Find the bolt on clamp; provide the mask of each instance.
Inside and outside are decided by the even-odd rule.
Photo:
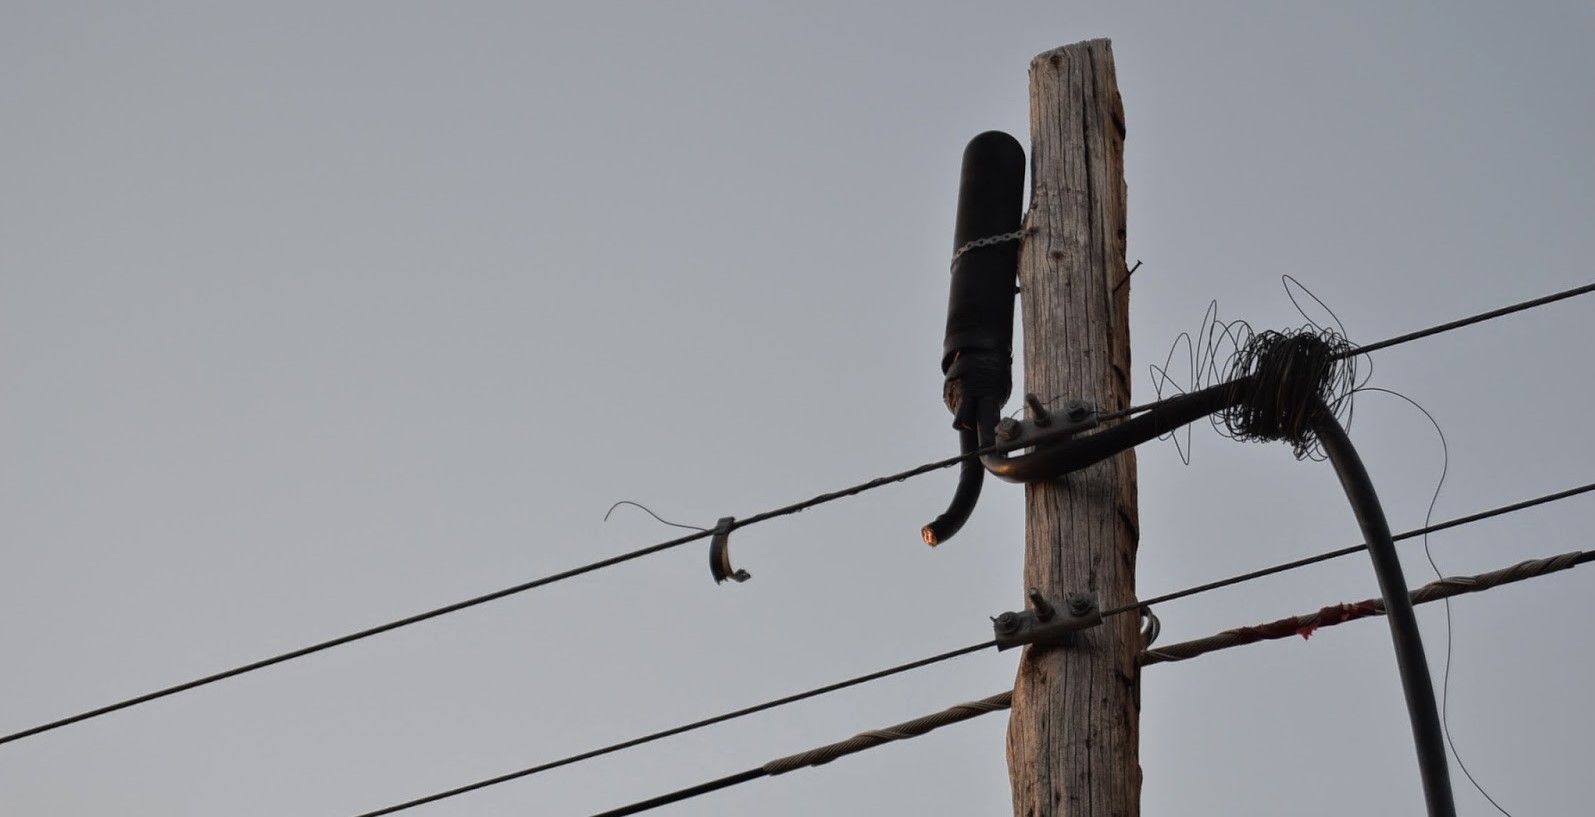
[[[1030,609],[1017,612],[1005,612],[991,620],[999,651],[1028,644],[1050,645],[1067,644],[1073,633],[1100,625],[1102,617],[1098,594],[1094,592],[1072,593],[1060,602],[1046,598],[1037,588],[1031,588],[1027,594],[1031,604]]]

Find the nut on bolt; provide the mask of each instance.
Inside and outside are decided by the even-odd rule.
[[[1011,441],[1017,438],[1020,433],[1020,424],[1013,418],[1005,418],[997,424],[995,431],[995,436],[1000,440],[1007,441]]]
[[[1071,421],[1077,422],[1085,419],[1091,411],[1091,406],[1087,403],[1080,401],[1071,401],[1066,408],[1066,417]]]
[[[993,622],[995,631],[1001,634],[1011,634],[1017,632],[1020,627],[1018,616],[1013,612],[1005,612],[993,619]]]
[[[1071,594],[1068,598],[1068,606],[1072,615],[1077,616],[1083,616],[1089,614],[1094,606],[1094,600],[1090,594],[1076,593],[1078,594]]]

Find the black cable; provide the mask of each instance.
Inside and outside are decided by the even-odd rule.
[[[513,772],[497,776],[381,809],[360,814],[355,817],[378,817],[557,768],[772,709],[974,652],[993,646],[996,642],[986,642],[734,711]],[[1158,596],[1104,611],[1104,618],[1291,570],[1367,550],[1364,543]],[[1460,517],[1395,535],[1392,541],[1402,541],[1504,515],[1595,491],[1595,482]]]
[[[996,641],[988,641],[809,690],[603,747],[408,801],[361,814],[356,817],[379,817],[564,766],[779,707],[923,667],[996,646]]]
[[[718,790],[763,777],[769,775],[761,766],[743,772],[652,798],[598,814],[592,817],[622,817],[635,814]]]
[[[961,529],[965,525],[972,514],[982,490],[985,472],[983,464],[977,459],[971,458],[962,463],[954,494],[946,510],[932,521],[921,528],[922,538],[927,545],[936,546]],[[977,431],[973,428],[959,429],[960,453],[967,454],[979,448]]]
[[[709,537],[712,531],[700,531],[691,534],[417,614],[165,688],[6,735],[0,736],[0,744],[12,742],[285,662],[574,577]],[[732,530],[786,515],[985,456],[1044,443],[1044,438],[1021,443],[1007,443],[967,452],[818,496],[732,522]],[[1356,348],[1347,354],[1367,353],[1560,300],[1595,291],[1595,283]],[[1179,399],[1182,395],[1106,415],[1113,418],[1139,409],[1150,410]]]
[[[1595,282],[1553,294],[1420,330],[1350,350],[1345,356],[1360,355],[1388,348],[1510,314],[1595,291]]]
[[[689,535],[500,590],[434,609],[186,682],[158,690],[0,737],[0,744],[8,743],[234,677],[424,621],[580,575],[709,536],[709,531]]]
[[[1375,488],[1353,444],[1327,404],[1318,399],[1310,413],[1313,433],[1335,470],[1365,537],[1383,599],[1409,713],[1429,817],[1455,817],[1455,805],[1449,778],[1448,758],[1436,698],[1413,607],[1393,539]]]
[[[1210,414],[1224,410],[1245,399],[1251,392],[1252,379],[1242,378],[1158,402],[1150,412],[1095,432],[1075,437],[1062,444],[1050,446],[1037,445],[1031,453],[1015,458],[1009,458],[1000,453],[981,458],[985,468],[1000,479],[1011,482],[1032,482],[1051,479],[1095,464]]]
[[[528,768],[500,775],[355,816],[360,817],[379,817],[630,748],[776,708],[982,650],[995,645],[995,640],[966,647],[686,724]],[[1367,550],[1364,543],[1154,597],[1143,601],[1106,610],[1104,618],[1306,566]],[[1516,512],[1595,491],[1595,482],[1455,518],[1396,535],[1392,541],[1402,541]]]
[[[1219,580],[1187,588],[1107,610],[1102,615],[1106,617],[1133,610],[1142,609],[1166,602],[1288,571],[1364,551],[1368,545],[1360,544],[1299,559]],[[1420,537],[1432,533],[1461,526],[1595,491],[1595,482],[1483,511],[1397,534],[1391,538],[1397,542]]]
[[[1013,707],[1013,694],[1011,690],[888,727],[862,732],[849,739],[767,762],[758,768],[595,816],[629,815],[752,780],[829,763],[839,758],[901,740],[917,737],[939,728]],[[1303,624],[1317,629],[1367,617],[1387,615],[1382,598],[1328,607],[1307,615],[1294,616],[1260,625],[1227,630],[1212,636],[1139,652],[1139,665],[1145,667],[1163,663],[1188,660],[1220,650],[1298,635]],[[1410,603],[1424,603],[1464,593],[1475,593],[1595,561],[1595,551],[1574,552],[1527,561],[1506,568],[1474,576],[1456,577],[1431,582],[1406,594]],[[1324,619],[1322,613],[1339,610],[1353,615]]]
[[[714,531],[702,530],[646,547],[379,625],[80,713],[6,735],[0,736],[0,744],[12,742],[231,678],[482,604],[507,597],[710,537]],[[1017,448],[1026,443],[1005,443],[928,463],[737,520],[730,524],[733,530],[804,510],[978,458],[988,454]]]
[[[1355,346],[1336,355],[1337,359],[1359,356],[1383,350],[1428,337],[1588,293],[1595,292],[1595,282],[1560,292],[1419,330],[1365,345]],[[1180,394],[1100,415],[1099,419],[1103,422],[1149,411],[1186,396]]]
[[[1441,725],[1452,757],[1472,787],[1504,817],[1513,817],[1482,785],[1467,766],[1458,748],[1449,724],[1449,697],[1455,641],[1455,629],[1451,606],[1451,598],[1442,599],[1445,623],[1445,656],[1442,673],[1440,700],[1440,713]],[[1365,386],[1358,391],[1382,393],[1401,399],[1421,413],[1434,429],[1441,448],[1442,458],[1440,476],[1425,512],[1424,524],[1429,525],[1449,472],[1449,444],[1437,418],[1419,403],[1406,395],[1389,389]],[[1426,535],[1422,541],[1424,555],[1437,580],[1444,578],[1444,574],[1438,566]]]

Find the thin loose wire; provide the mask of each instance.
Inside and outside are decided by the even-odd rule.
[[[629,500],[619,500],[612,505],[604,515],[603,520],[607,522],[615,509],[623,505],[633,506],[641,510],[662,524],[673,527],[701,531],[710,531],[710,529],[699,526],[672,522],[664,519],[647,507],[637,502]]]
[[[1383,507],[1360,454],[1341,424],[1321,399],[1313,398],[1311,430],[1334,469],[1365,540],[1383,600],[1400,681],[1406,702],[1427,810],[1431,817],[1455,817],[1456,809],[1448,762],[1447,747],[1428,661],[1399,556]]]
[[[1199,336],[1205,339],[1199,348],[1189,333],[1182,333],[1176,340],[1165,363],[1152,368],[1155,389],[1173,386],[1178,392],[1179,387],[1168,374],[1175,353],[1183,344],[1187,347],[1193,379],[1193,388],[1197,383],[1213,382],[1221,370],[1216,360],[1225,343],[1237,348],[1242,345],[1238,340],[1251,330],[1243,321],[1219,321],[1216,315],[1216,301],[1209,305]],[[1338,357],[1351,357],[1365,355],[1450,331],[1595,291],[1595,282],[1560,292],[1364,345],[1356,345],[1336,353]],[[1106,421],[1153,410],[1179,396],[1163,397],[1158,399],[1100,415],[1099,420]],[[1368,379],[1366,374],[1358,381],[1357,388],[1362,388]],[[1058,400],[1067,395],[1055,395],[1047,403]]]
[[[1454,644],[1454,626],[1450,598],[1443,599],[1446,638],[1445,657],[1442,674],[1440,708],[1441,726],[1448,747],[1459,768],[1474,789],[1505,817],[1512,817],[1477,780],[1462,758],[1449,728],[1449,687],[1452,675]],[[1442,428],[1433,414],[1416,401],[1404,394],[1388,389],[1364,386],[1359,391],[1384,393],[1401,399],[1419,411],[1434,428],[1441,447],[1442,463],[1439,478],[1426,510],[1424,525],[1429,525],[1449,472],[1449,446]],[[1438,580],[1444,577],[1434,557],[1427,533],[1422,538],[1424,556]]]

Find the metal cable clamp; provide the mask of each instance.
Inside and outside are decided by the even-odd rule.
[[[1005,612],[991,620],[998,649],[1003,650],[1028,644],[1055,646],[1072,643],[1074,633],[1100,625],[1103,619],[1098,593],[1093,592],[1071,593],[1061,603],[1047,598],[1036,588],[1031,588],[1027,594],[1031,605],[1030,609],[1017,612]]]
[[[710,548],[710,572],[718,585],[729,579],[740,583],[748,580],[752,577],[746,570],[733,568],[729,554],[729,535],[735,521],[734,517],[724,517],[719,519],[712,533]]]

